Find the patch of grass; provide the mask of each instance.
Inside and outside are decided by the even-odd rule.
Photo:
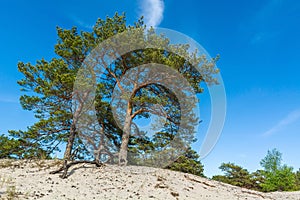
[[[63,164],[65,162],[63,160],[59,159],[55,159],[52,161],[54,162],[49,165],[50,167],[59,166]]]
[[[14,183],[11,177],[0,176],[0,188],[6,187],[5,196],[6,197],[2,197],[1,200],[14,200],[19,199],[19,195],[22,193],[18,192],[17,193],[16,186],[15,187]]]
[[[59,166],[63,164],[63,160],[58,159],[55,159],[51,160],[35,160],[35,163],[34,161],[35,166],[32,167],[38,167],[39,169],[39,170],[52,168],[53,167]]]
[[[32,167],[38,167],[40,170],[46,167],[47,166],[45,160],[35,160],[34,165],[33,163]]]
[[[16,186],[14,185],[10,185],[12,186],[8,186],[6,192],[7,197],[6,195],[7,200],[13,200],[18,199],[18,194],[16,190]]]
[[[3,176],[0,176],[0,187],[1,189],[4,185],[12,183],[12,178],[7,178]]]
[[[0,168],[6,168],[14,166],[13,165],[14,160],[10,160],[8,159],[6,160],[1,160],[0,163]]]

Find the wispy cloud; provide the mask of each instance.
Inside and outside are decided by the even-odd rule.
[[[71,15],[69,16],[72,21],[75,22],[78,26],[88,29],[92,29],[93,27],[93,25],[87,23],[81,19],[73,15]]]
[[[283,119],[277,123],[277,124],[267,131],[263,133],[263,136],[268,136],[272,135],[277,132],[283,129],[289,125],[299,120],[300,120],[300,110],[296,110],[290,113]]]
[[[18,98],[5,97],[1,97],[0,95],[0,103],[19,103],[19,102]]]
[[[246,158],[248,156],[245,154],[241,153],[237,155],[239,158]]]
[[[160,24],[163,19],[164,5],[164,1],[162,0],[143,0],[140,5],[141,11],[141,13],[140,14],[144,16],[145,21],[146,25],[150,27],[151,26],[156,27]]]
[[[261,8],[249,19],[250,20],[241,26],[248,31],[246,32],[251,33],[249,42],[253,45],[255,45],[265,41],[273,39],[276,40],[276,38],[282,31],[283,30],[276,28],[282,26],[274,26],[274,23],[269,22],[273,22],[273,18],[284,14],[281,8],[284,4],[287,4],[282,0],[268,0],[261,3]],[[274,22],[278,24],[281,22],[279,21],[278,22]]]

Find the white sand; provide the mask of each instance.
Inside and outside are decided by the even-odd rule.
[[[98,168],[92,165],[87,164],[77,165],[69,169],[70,176],[66,179],[59,178],[59,174],[50,175],[49,172],[58,168],[53,161],[16,161],[10,164],[15,166],[2,167],[12,161],[0,160],[0,199],[7,199],[8,196],[14,194],[20,199],[65,200],[63,199],[88,200],[92,199],[101,200],[110,200],[132,199],[151,200],[160,199],[164,200],[168,199],[191,200],[260,200],[300,200],[300,192],[282,193],[272,193],[266,194],[236,187],[188,174],[155,168],[129,166],[124,168],[116,166],[108,165]],[[12,185],[16,187],[14,191]]]

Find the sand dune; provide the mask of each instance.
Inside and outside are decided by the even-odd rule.
[[[101,200],[141,199],[142,200],[154,199],[204,200],[276,200],[300,200],[300,192],[282,193],[271,193],[267,194],[236,187],[188,174],[155,168],[130,166],[122,167],[108,165],[98,168],[92,165],[87,164],[83,164],[75,166],[69,170],[69,177],[66,179],[61,179],[58,174],[54,175],[49,174],[50,171],[57,169],[58,161],[18,161],[0,160],[0,199],[7,199],[12,196],[22,199],[62,200],[67,199],[74,200],[88,200],[92,199]]]

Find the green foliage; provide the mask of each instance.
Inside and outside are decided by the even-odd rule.
[[[1,135],[0,138],[0,159],[6,158],[10,158],[15,157],[13,156],[19,157],[20,152],[18,152],[22,149],[19,149],[20,144],[21,143],[13,139],[9,139],[9,138],[3,135]]]
[[[146,29],[141,18],[132,26],[126,24],[125,14],[120,15],[116,13],[112,18],[108,17],[104,20],[98,19],[92,31],[88,32],[84,31],[78,32],[76,27],[67,30],[57,27],[58,40],[55,46],[56,57],[48,61],[44,59],[38,60],[34,64],[22,62],[18,63],[18,69],[23,77],[18,83],[24,93],[20,98],[20,102],[23,108],[34,113],[38,121],[25,131],[9,131],[9,138],[2,137],[0,142],[5,145],[0,146],[0,157],[15,157],[19,158],[36,157],[50,157],[54,152],[59,151],[62,145],[66,145],[65,154],[65,159],[84,158],[91,158],[87,148],[99,149],[96,142],[84,143],[86,138],[79,137],[76,128],[76,109],[72,104],[76,96],[73,92],[74,83],[78,71],[87,55],[101,42],[117,34],[125,31],[139,28],[148,37],[142,37],[143,42],[155,42],[155,44],[170,50],[156,49],[139,49],[120,56],[117,51],[109,51],[116,60],[110,65],[103,64],[106,69],[97,88],[95,106],[101,134],[106,136],[100,140],[102,148],[98,155],[93,155],[96,159],[103,154],[107,154],[114,160],[114,154],[120,149],[125,131],[117,125],[113,117],[110,105],[114,88],[118,85],[121,78],[128,71],[144,64],[157,63],[169,66],[183,75],[193,88],[196,94],[203,92],[201,85],[203,81],[209,84],[217,84],[214,75],[220,71],[214,66],[218,58],[208,60],[204,55],[198,56],[196,52],[190,53],[188,44],[171,45],[169,39],[162,35],[157,35],[153,29]],[[136,88],[130,100],[130,117],[132,117],[130,127],[132,133],[136,132],[134,119],[143,118],[149,118],[151,114],[159,114],[153,109],[153,105],[159,104],[164,111],[164,117],[168,118],[163,129],[152,138],[142,137],[146,133],[138,133],[138,135],[130,135],[128,144],[131,162],[137,165],[142,156],[149,151],[158,152],[173,139],[179,128],[182,115],[179,102],[175,94],[167,88],[159,84],[147,84],[142,87]],[[178,170],[203,176],[203,166],[200,162],[197,153],[189,149],[185,156],[179,157],[169,169]],[[190,143],[195,141],[192,131],[197,121],[185,122],[186,134],[180,135],[178,144]],[[188,60],[171,51],[182,53]],[[130,45],[126,39],[120,46]],[[200,66],[201,74],[194,66]],[[171,154],[178,148],[172,147]],[[172,78],[171,82],[175,84],[177,80]],[[178,83],[178,91],[182,89]],[[130,37],[127,39],[135,39]]]
[[[33,152],[29,153],[27,152],[36,149],[42,150],[46,157],[59,150],[61,144],[69,143],[72,151],[72,155],[66,155],[70,158],[81,158],[89,156],[89,153],[78,136],[74,129],[72,104],[73,86],[77,73],[84,59],[97,44],[114,34],[124,31],[125,23],[125,16],[116,14],[113,18],[108,18],[104,20],[99,19],[94,27],[93,32],[84,32],[78,33],[76,26],[69,30],[65,30],[57,26],[58,43],[55,46],[55,52],[58,57],[48,61],[43,59],[36,61],[36,64],[26,63],[22,62],[18,63],[18,70],[25,76],[18,83],[25,94],[21,96],[20,103],[25,110],[33,111],[38,122],[31,126],[25,131],[10,131],[9,136],[17,140],[10,140],[10,145],[9,150],[2,149],[11,156],[9,152],[17,152],[21,149],[15,149],[19,146],[14,144],[19,140],[26,143],[26,149],[17,155],[23,157],[24,152],[33,156]],[[69,140],[71,136],[75,136],[73,140]]]
[[[218,168],[220,169],[226,174],[222,176],[222,175],[213,176],[212,179],[218,181],[219,181],[230,184],[236,186],[243,187],[249,189],[257,189],[258,187],[257,178],[253,175],[248,172],[249,171],[239,166],[232,163],[222,163],[220,167]]]
[[[7,158],[16,158],[20,159],[25,158],[37,158],[44,159],[49,158],[49,157],[45,151],[39,147],[39,145],[29,141],[28,140],[20,139],[17,140],[13,138],[10,138],[4,135],[0,135],[0,159]]]
[[[253,183],[252,188],[248,188],[251,189],[259,191],[262,191],[262,187],[261,185],[265,182],[264,171],[262,170],[258,170],[256,171],[251,173],[251,177],[250,178],[252,182]]]
[[[266,178],[264,183],[262,183],[262,190],[266,192],[279,191],[292,191],[296,189],[296,180],[295,175],[293,172],[293,168],[285,165],[284,165],[274,172],[266,172],[264,173]]]
[[[286,165],[282,165],[282,154],[276,149],[272,149],[274,150],[269,150],[265,158],[262,159],[260,163],[264,170],[257,170],[256,172],[250,173],[245,169],[232,163],[224,163],[219,167],[226,175],[221,175],[213,176],[212,179],[233,185],[246,188],[265,192],[282,191],[289,191],[300,190],[300,170],[295,173],[293,172],[293,168]]]
[[[293,172],[293,168],[286,165],[282,165],[281,163],[282,159],[282,155],[278,150],[274,149],[272,151],[268,151],[267,155],[266,156],[260,163],[263,168],[264,166],[264,170],[263,174],[265,178],[265,182],[261,184],[262,190],[266,192],[277,191],[291,191],[296,189],[296,178],[294,173]]]
[[[281,166],[282,158],[282,153],[280,153],[277,149],[273,149],[272,151],[268,150],[267,154],[265,158],[261,160],[260,164],[264,169],[267,172],[274,172],[278,170]]]
[[[295,173],[296,185],[296,190],[300,190],[300,169]]]
[[[203,164],[200,162],[199,157],[199,156],[196,151],[195,151],[190,148],[189,148],[185,154],[185,155],[180,156],[176,161],[167,167],[165,168],[168,169],[176,171],[179,171],[196,175],[203,177],[204,177],[204,172],[203,174],[204,169]]]

